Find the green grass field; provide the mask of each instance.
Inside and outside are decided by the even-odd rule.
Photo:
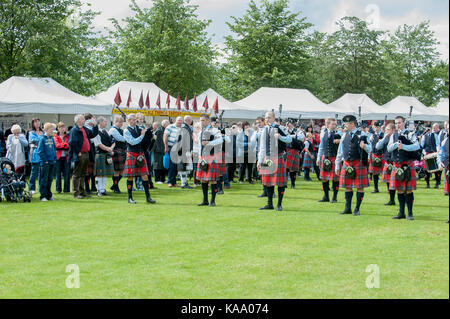
[[[283,212],[261,212],[256,209],[266,204],[265,200],[257,198],[262,188],[258,185],[232,185],[232,189],[217,198],[217,208],[199,208],[195,205],[201,201],[201,190],[168,189],[166,185],[158,185],[159,189],[151,193],[157,204],[153,206],[145,205],[143,192],[135,196],[138,206],[127,205],[125,194],[104,198],[76,201],[69,195],[55,195],[56,202],[40,203],[36,197],[31,204],[0,204],[0,298],[289,298],[449,298],[449,226],[445,223],[449,214],[449,202],[441,190],[426,190],[422,181],[416,196],[415,214],[416,222],[391,220],[399,207],[384,207],[388,195],[383,184],[381,194],[372,195],[367,191],[360,217],[338,215],[343,209],[343,192],[339,193],[339,204],[319,204],[321,183],[305,183],[301,177],[296,190],[287,189]],[[74,263],[80,268],[80,289],[66,288],[66,266]],[[380,289],[366,288],[367,265],[377,264],[380,270]]]

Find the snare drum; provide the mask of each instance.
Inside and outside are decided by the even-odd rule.
[[[441,171],[441,169],[438,164],[438,153],[430,153],[424,157],[425,167],[425,168],[429,173],[433,173]]]

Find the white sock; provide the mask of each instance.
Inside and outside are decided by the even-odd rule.
[[[180,173],[180,174],[182,185],[186,185],[187,183],[187,176],[185,172],[184,172]]]
[[[97,191],[100,192],[101,182],[101,178],[99,177],[95,177]]]

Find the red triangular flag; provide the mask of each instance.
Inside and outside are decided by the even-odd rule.
[[[217,115],[219,112],[218,97],[217,97],[215,102],[213,106],[213,109]]]
[[[186,95],[184,103],[184,108],[187,110],[189,110],[189,104],[188,95]]]
[[[150,109],[150,105],[149,90],[146,98],[145,105],[148,109]]]
[[[128,98],[127,103],[127,107],[129,108],[132,101],[131,96],[131,89],[130,89]]]
[[[156,106],[157,105],[159,109],[161,109],[160,98],[160,93],[159,91],[158,97],[156,102]]]
[[[166,103],[167,108],[170,109],[170,91],[169,91],[167,96]]]
[[[181,109],[180,94],[178,93],[176,104],[178,110],[182,110]]]
[[[139,101],[139,107],[142,109],[144,105],[143,92],[142,90],[141,93]]]
[[[121,102],[122,102],[120,92],[118,88],[114,101],[117,106],[120,106]]]
[[[206,110],[208,110],[209,106],[208,104],[208,100],[207,95],[204,101],[203,106],[205,109]]]
[[[197,112],[197,102],[196,95],[194,95],[194,98],[192,103],[193,111],[196,112]]]

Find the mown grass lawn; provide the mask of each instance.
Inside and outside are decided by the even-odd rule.
[[[57,202],[41,203],[35,198],[31,204],[0,204],[0,298],[295,298],[449,298],[449,226],[445,223],[449,214],[449,202],[441,190],[426,190],[422,181],[416,195],[415,222],[391,220],[399,207],[384,207],[387,197],[384,184],[380,194],[372,195],[368,189],[360,217],[338,215],[343,209],[343,193],[339,194],[339,204],[319,204],[321,186],[318,182],[307,183],[300,179],[296,190],[287,189],[283,213],[257,211],[266,201],[257,198],[261,190],[259,185],[232,185],[232,189],[217,198],[217,208],[199,208],[195,205],[201,201],[201,190],[168,189],[165,184],[152,192],[152,197],[158,201],[156,206],[145,205],[142,192],[135,196],[138,206],[127,205],[125,194],[76,202],[70,195],[55,195]],[[75,263],[80,269],[80,289],[66,289],[66,266]],[[366,288],[367,265],[377,264],[380,270],[380,289]]]

